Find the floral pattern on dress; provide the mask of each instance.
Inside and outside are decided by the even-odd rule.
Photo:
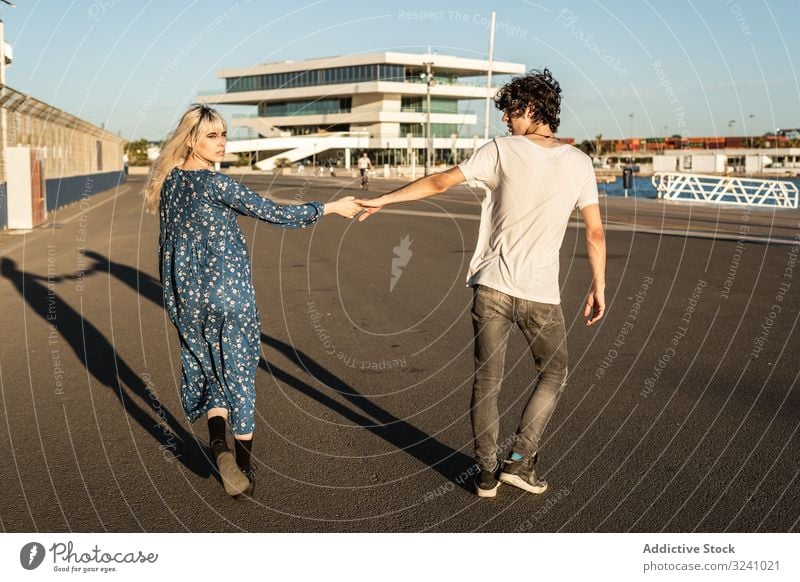
[[[245,238],[236,220],[237,214],[250,216],[284,228],[301,228],[314,224],[324,213],[324,204],[317,202],[293,205],[276,204],[225,175],[207,170],[188,171],[174,168],[167,177],[161,190],[160,211],[159,268],[166,310],[179,335],[182,361],[181,398],[183,409],[189,421],[194,422],[211,408],[220,407],[228,410],[228,422],[234,434],[241,435],[254,432],[255,376],[260,355],[261,322],[253,287],[250,260]]]

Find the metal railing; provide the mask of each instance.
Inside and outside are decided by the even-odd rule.
[[[770,180],[670,172],[657,172],[652,177],[652,183],[658,193],[658,198],[670,200],[697,201],[741,205],[775,206],[786,208],[798,208],[798,186],[791,182],[782,180]]]

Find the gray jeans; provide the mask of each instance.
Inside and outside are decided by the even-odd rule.
[[[515,298],[499,291],[479,285],[474,292],[472,315],[475,338],[474,350],[475,362],[475,373],[471,406],[471,417],[475,442],[475,455],[480,468],[491,470],[496,466],[498,449],[499,421],[497,401],[503,378],[507,344],[511,328],[516,324],[521,330],[530,348],[538,374],[522,416],[514,441],[513,452],[523,456],[538,452],[540,439],[564,388],[567,375],[567,353],[565,323],[560,306]]]

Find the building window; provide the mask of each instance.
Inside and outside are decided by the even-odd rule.
[[[378,64],[339,67],[282,73],[249,76],[226,79],[226,93],[256,90],[269,90],[273,89],[335,84],[366,82],[382,80],[386,81],[401,82],[406,80],[406,71],[404,65]]]
[[[458,114],[458,99],[452,99],[442,98],[436,97],[431,97],[431,113]],[[420,112],[425,113],[427,105],[425,97],[419,96],[411,96],[409,97],[401,97],[401,111],[416,112]]]
[[[453,134],[459,135],[459,126],[456,124],[451,124],[431,123],[431,132],[433,136],[437,138],[449,138]],[[425,137],[425,124],[421,123],[400,123],[400,136],[405,136],[410,133],[411,133],[413,137]]]
[[[336,114],[341,113],[350,113],[352,108],[352,97],[284,102],[263,102],[258,105],[258,115],[261,117],[275,117],[305,115]]]

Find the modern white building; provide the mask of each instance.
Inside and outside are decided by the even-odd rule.
[[[445,55],[381,52],[366,54],[261,64],[246,68],[224,69],[217,74],[226,82],[226,93],[200,96],[199,101],[215,105],[248,105],[256,108],[256,115],[234,119],[234,126],[248,128],[255,139],[229,142],[229,152],[258,152],[259,167],[269,170],[280,156],[293,162],[327,152],[329,158],[333,150],[345,167],[362,149],[369,150],[374,163],[404,164],[414,162],[421,163],[425,156],[428,92],[430,88],[430,128],[436,160],[452,162],[483,143],[483,127],[477,129],[477,111],[483,111],[485,100],[495,95],[498,87],[487,83],[488,75],[508,75],[525,73],[525,64],[471,59]]]

